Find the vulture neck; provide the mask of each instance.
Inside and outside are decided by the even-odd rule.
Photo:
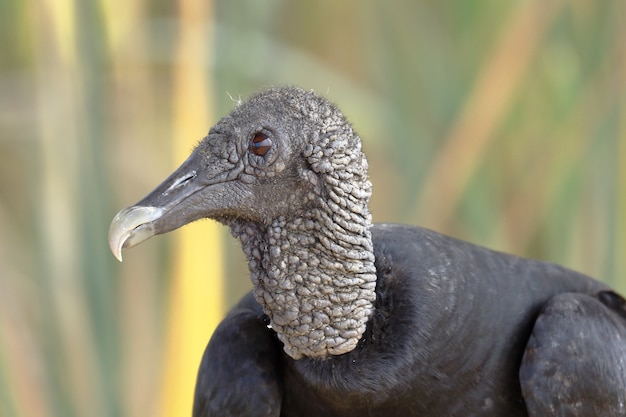
[[[370,231],[371,219],[367,206],[356,209],[353,204],[348,204],[353,210],[347,210],[340,202],[329,202],[301,213],[295,218],[277,217],[269,225],[240,221],[231,222],[231,231],[240,241],[247,257],[256,300],[262,305],[287,354],[294,359],[306,357],[324,357],[350,352],[356,347],[366,328],[366,324],[372,312],[375,299],[376,274],[372,241]]]

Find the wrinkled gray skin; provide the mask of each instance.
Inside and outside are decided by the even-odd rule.
[[[287,353],[294,359],[340,354],[353,350],[365,329],[375,298],[376,275],[370,230],[371,218],[368,208],[371,186],[367,174],[367,162],[361,151],[361,143],[339,111],[325,100],[312,93],[296,89],[276,89],[264,93],[243,104],[217,123],[178,171],[138,204],[140,217],[145,214],[150,221],[135,230],[133,224],[121,228],[132,237],[112,236],[112,250],[121,258],[120,248],[133,245],[154,234],[167,232],[199,218],[209,217],[228,225],[239,240],[248,259],[256,299],[263,306]],[[267,135],[273,144],[263,157],[249,151],[250,141],[258,131]],[[118,224],[130,214],[128,210],[119,213],[113,223],[112,234],[119,232]],[[287,124],[283,119],[285,114],[292,116]]]
[[[453,417],[626,416],[626,301],[598,281],[558,266],[499,253],[416,227],[384,224],[372,225],[368,207],[371,189],[360,141],[338,109],[316,94],[296,88],[278,88],[259,93],[217,123],[181,167],[139,203],[121,211],[112,222],[109,239],[114,255],[121,260],[121,250],[200,218],[213,218],[229,226],[247,256],[255,297],[246,296],[216,329],[203,358],[196,388],[194,416],[388,416]],[[268,137],[262,153],[251,144],[259,132]]]

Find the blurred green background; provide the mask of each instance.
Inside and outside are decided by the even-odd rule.
[[[321,92],[339,105],[363,138],[375,191],[371,207],[375,220],[416,224],[507,252],[553,261],[592,275],[626,293],[626,3],[620,0],[333,1],[297,2],[283,0],[202,2],[148,1],[0,0],[0,357],[0,416],[164,416],[171,398],[162,387],[174,378],[165,368],[169,344],[178,344],[185,353],[185,341],[168,340],[181,319],[172,319],[177,232],[153,239],[125,254],[125,262],[118,265],[107,247],[108,224],[119,209],[135,202],[159,183],[235,100],[271,85],[294,84]],[[219,271],[204,278],[219,284],[205,299],[222,312],[251,286],[238,245],[223,228],[207,231],[207,242],[220,239],[222,247],[205,251],[204,259]],[[177,142],[188,114],[201,109],[208,125],[188,135],[190,142]],[[195,326],[203,344],[209,337],[212,324]],[[169,415],[188,415],[190,397],[183,395],[181,409]],[[203,249],[203,239],[196,237],[191,243]]]

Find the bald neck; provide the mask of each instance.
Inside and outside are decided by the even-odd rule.
[[[270,225],[264,227],[254,223],[238,221],[230,225],[233,235],[241,241],[243,250],[247,257],[256,299],[263,307],[284,346],[285,352],[295,360],[305,357],[322,357],[346,353],[354,349],[365,331],[367,322],[372,312],[375,299],[376,275],[372,242],[369,227],[369,214],[346,228],[347,222],[335,213],[320,208],[307,211],[295,219],[277,218]]]

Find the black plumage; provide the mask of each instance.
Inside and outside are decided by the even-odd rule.
[[[220,342],[208,345],[198,375],[193,414],[197,416],[219,415],[224,416],[280,416],[280,401],[281,395],[279,350],[274,336],[263,321],[259,308],[250,295],[242,301],[239,307],[233,309],[214,332],[214,339]]]
[[[198,374],[194,410],[194,416],[626,416],[626,301],[602,283],[563,267],[492,251],[421,228],[389,224],[372,225],[368,205],[371,188],[359,139],[337,108],[313,93],[290,87],[267,90],[239,106],[212,129],[186,162],[152,193],[137,204],[119,212],[111,225],[110,244],[118,259],[123,249],[202,217],[213,218],[229,226],[247,256],[254,289],[225,317],[208,344]]]

